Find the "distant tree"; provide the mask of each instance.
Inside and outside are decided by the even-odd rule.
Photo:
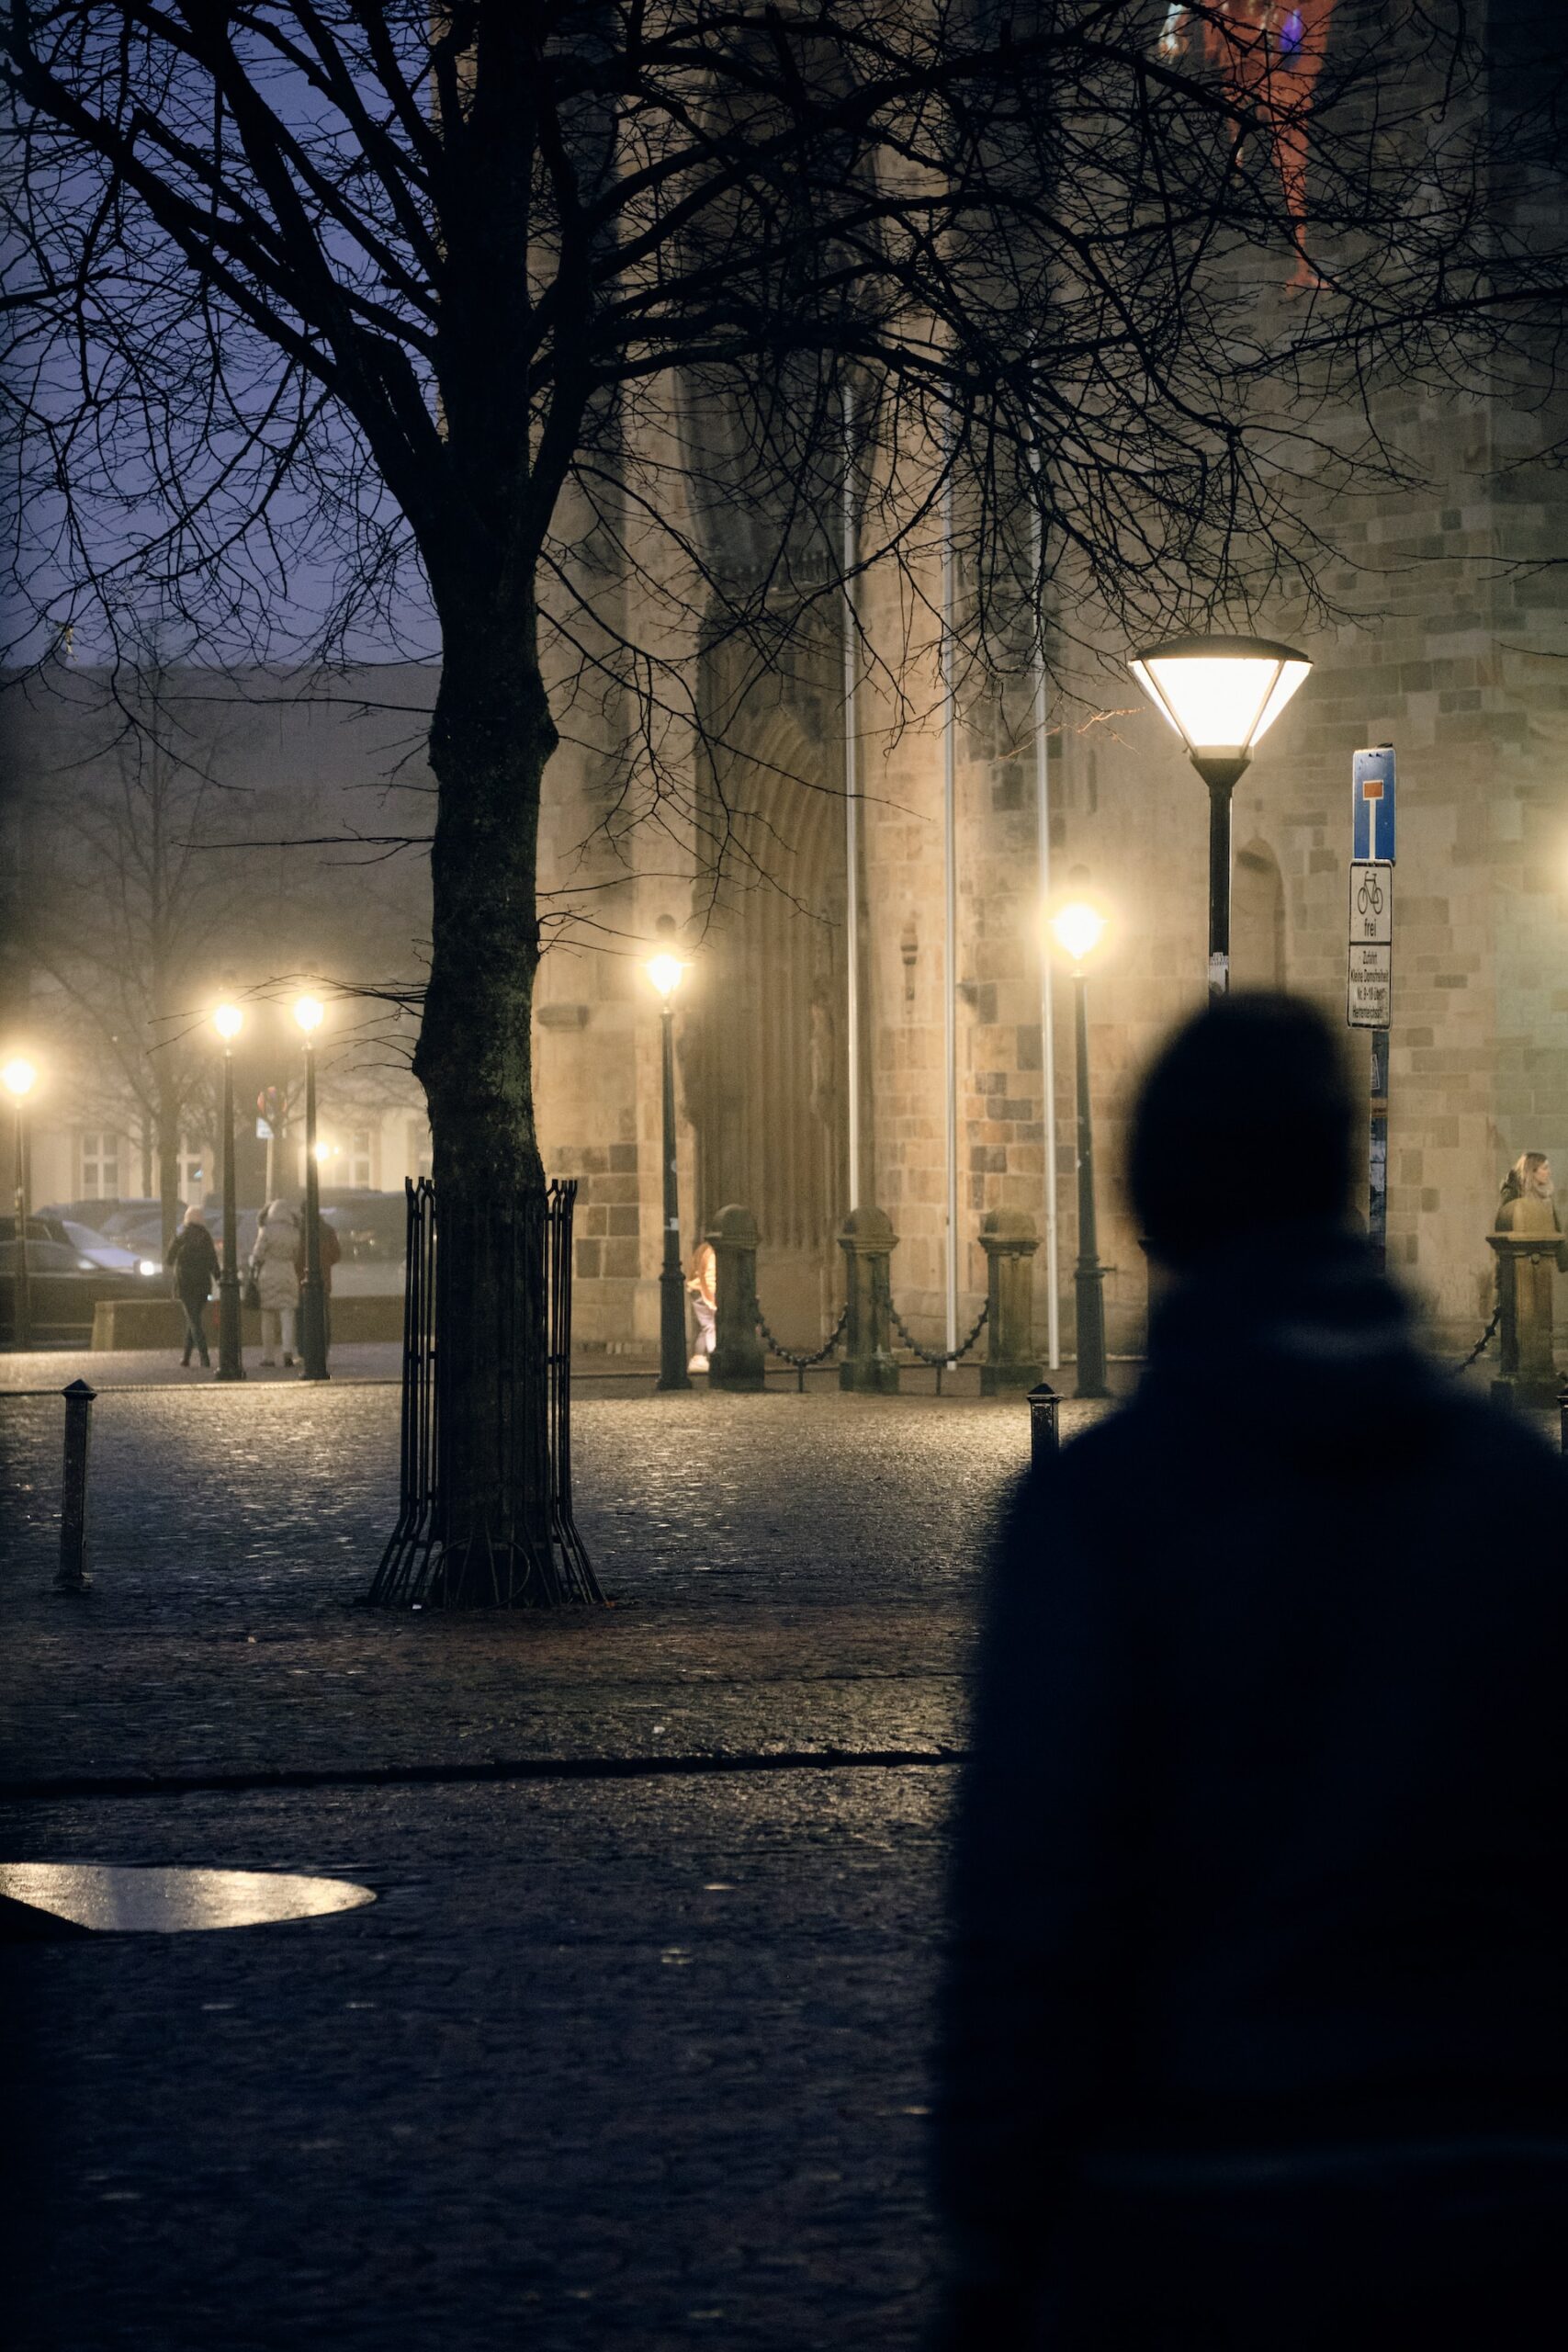
[[[141,638],[106,695],[92,680],[75,682],[63,705],[76,724],[62,735],[60,764],[36,781],[29,795],[17,922],[18,944],[58,991],[64,1037],[74,1042],[78,1103],[104,1121],[125,1121],[142,1141],[144,1161],[156,1157],[165,1243],[176,1226],[182,1140],[216,1148],[210,1040],[201,1021],[218,973],[249,945],[250,877],[232,862],[205,854],[208,842],[233,822],[217,773],[222,730],[195,733],[179,710],[178,678],[156,641]]]
[[[1325,499],[1413,464],[1371,429],[1368,399],[1381,380],[1475,381],[1479,365],[1529,364],[1528,332],[1554,320],[1561,275],[1514,226],[1518,174],[1550,154],[1523,116],[1501,125],[1465,33],[1414,0],[1337,10],[1325,46],[1290,33],[1309,12],[1117,0],[13,0],[0,17],[0,62],[15,111],[7,396],[23,455],[12,551],[34,611],[52,621],[120,610],[152,584],[217,643],[264,636],[295,565],[331,543],[339,585],[318,650],[393,626],[412,571],[435,616],[444,665],[428,751],[437,786],[432,952],[416,1063],[432,1114],[440,1213],[448,1596],[486,1595],[549,1600],[542,1310],[536,1284],[508,1272],[497,1203],[541,1185],[528,1040],[540,934],[536,856],[541,789],[562,726],[596,726],[623,759],[606,831],[649,816],[700,829],[719,868],[736,836],[689,796],[694,751],[835,606],[845,465],[859,533],[850,574],[901,573],[912,643],[931,636],[929,562],[947,480],[966,570],[965,661],[986,662],[996,600],[1036,620],[1056,566],[1091,582],[1101,610],[1134,624],[1248,605],[1282,578],[1315,594]],[[726,696],[700,701],[694,656],[724,649]],[[903,664],[867,641],[897,694]]]

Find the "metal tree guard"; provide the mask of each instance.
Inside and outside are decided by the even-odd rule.
[[[442,1366],[437,1340],[438,1227],[436,1191],[431,1179],[405,1182],[408,1214],[399,1516],[367,1597],[378,1606],[445,1605],[479,1598],[502,1606],[603,1605],[604,1598],[573,1518],[570,1460],[570,1255],[575,1182],[551,1182],[544,1195],[523,1195],[508,1226],[516,1245],[529,1251],[547,1299],[547,1541],[524,1529],[497,1529],[489,1542],[490,1589],[481,1595],[473,1592],[471,1564],[465,1560],[457,1590],[452,1589],[446,1571],[447,1485],[442,1428]]]

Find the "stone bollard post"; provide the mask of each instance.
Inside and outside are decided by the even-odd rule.
[[[63,1390],[65,1414],[60,1559],[55,1579],[56,1589],[74,1591],[85,1590],[90,1580],[86,1573],[87,1542],[87,1492],[92,1408],[96,1393],[85,1380],[77,1379]]]
[[[1055,1456],[1060,1447],[1059,1412],[1061,1399],[1046,1382],[1043,1380],[1029,1391],[1027,1398],[1030,1413],[1031,1453],[1032,1465],[1039,1467]]]
[[[1033,1351],[1032,1261],[1040,1244],[1033,1220],[1024,1211],[1002,1208],[986,1214],[978,1236],[987,1261],[987,1352],[980,1369],[981,1395],[991,1396],[1032,1389],[1043,1375]]]
[[[1559,1243],[1557,1235],[1494,1232],[1486,1238],[1498,1260],[1501,1377],[1493,1383],[1493,1397],[1523,1406],[1551,1408],[1557,1401],[1560,1383],[1552,1351],[1553,1279],[1558,1261]]]
[[[895,1394],[899,1390],[899,1369],[891,1351],[890,1258],[898,1239],[887,1214],[868,1204],[851,1212],[838,1239],[845,1254],[848,1307],[844,1359],[839,1367],[841,1390]]]
[[[750,1209],[737,1204],[722,1207],[705,1237],[716,1252],[716,1338],[707,1377],[710,1388],[736,1391],[761,1391],[764,1386],[764,1352],[757,1327],[756,1255],[760,1238],[755,1219]]]

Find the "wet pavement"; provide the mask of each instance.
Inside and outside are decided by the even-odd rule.
[[[946,1820],[985,1531],[1029,1442],[1022,1403],[688,1395],[581,1400],[575,1423],[581,1521],[616,1609],[557,1616],[377,1615],[359,1602],[393,1511],[397,1393],[349,1383],[117,1390],[95,1408],[92,1589],[54,1594],[61,1412],[52,1396],[0,1402],[1,1598],[9,1657],[0,1856],[8,1860],[289,1871],[355,1881],[378,1899],[344,1915],[198,1934],[96,1936],[4,1951],[0,1973],[22,2063],[6,2210],[31,2261],[13,2267],[13,2340],[39,2352],[181,2352],[248,2346],[636,2347],[917,2346],[932,2268],[922,2177],[926,2038]]]

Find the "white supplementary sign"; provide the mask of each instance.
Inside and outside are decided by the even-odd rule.
[[[1373,944],[1352,940],[1348,950],[1348,1025],[1386,1030],[1392,1026],[1392,944]]]
[[[1393,867],[1386,863],[1352,863],[1349,872],[1348,938],[1354,944],[1392,944]]]

